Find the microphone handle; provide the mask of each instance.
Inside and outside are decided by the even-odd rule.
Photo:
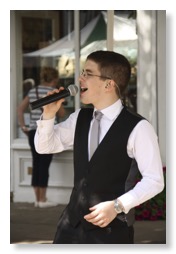
[[[53,102],[66,97],[70,96],[70,91],[67,89],[63,89],[65,90],[58,92],[60,93],[57,93],[50,95],[47,96],[39,99],[30,103],[31,109],[33,110],[41,107]]]

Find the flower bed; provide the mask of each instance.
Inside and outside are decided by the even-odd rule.
[[[136,220],[165,220],[166,218],[166,167],[163,168],[163,169],[165,184],[164,190],[153,198],[138,206],[136,208],[135,214]]]

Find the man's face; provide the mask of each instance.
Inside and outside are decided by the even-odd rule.
[[[98,105],[100,105],[105,95],[104,88],[105,84],[105,80],[100,78],[101,74],[99,70],[98,71],[98,66],[94,61],[88,60],[87,60],[85,64],[84,69],[79,79],[80,83],[80,97],[83,104],[92,104],[95,106],[94,107],[98,108]]]

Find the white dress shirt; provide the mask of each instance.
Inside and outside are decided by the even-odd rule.
[[[141,120],[135,127],[131,133],[128,140],[127,147],[127,153],[130,158],[134,158],[137,162],[139,170],[142,176],[142,180],[136,184],[136,186],[131,190],[119,197],[118,198],[123,205],[126,213],[132,208],[144,202],[153,197],[162,191],[164,187],[164,183],[162,165],[159,148],[157,137],[153,128],[150,123],[146,120]],[[35,137],[35,146],[38,153],[58,153],[67,150],[73,149],[74,136],[75,132],[76,123],[77,119],[80,109],[71,114],[67,120],[56,125],[54,125],[54,118],[50,120],[38,120],[37,123],[38,128]],[[118,116],[123,108],[121,101],[120,99],[110,106],[102,110],[103,116],[100,122],[100,142],[102,140],[114,121]],[[91,124],[92,127],[92,121]]]

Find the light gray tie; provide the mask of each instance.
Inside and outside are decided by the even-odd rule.
[[[103,115],[100,111],[95,111],[94,114],[94,121],[92,125],[90,137],[90,155],[89,157],[91,158],[95,151],[99,143],[99,137],[100,125],[100,121]]]

